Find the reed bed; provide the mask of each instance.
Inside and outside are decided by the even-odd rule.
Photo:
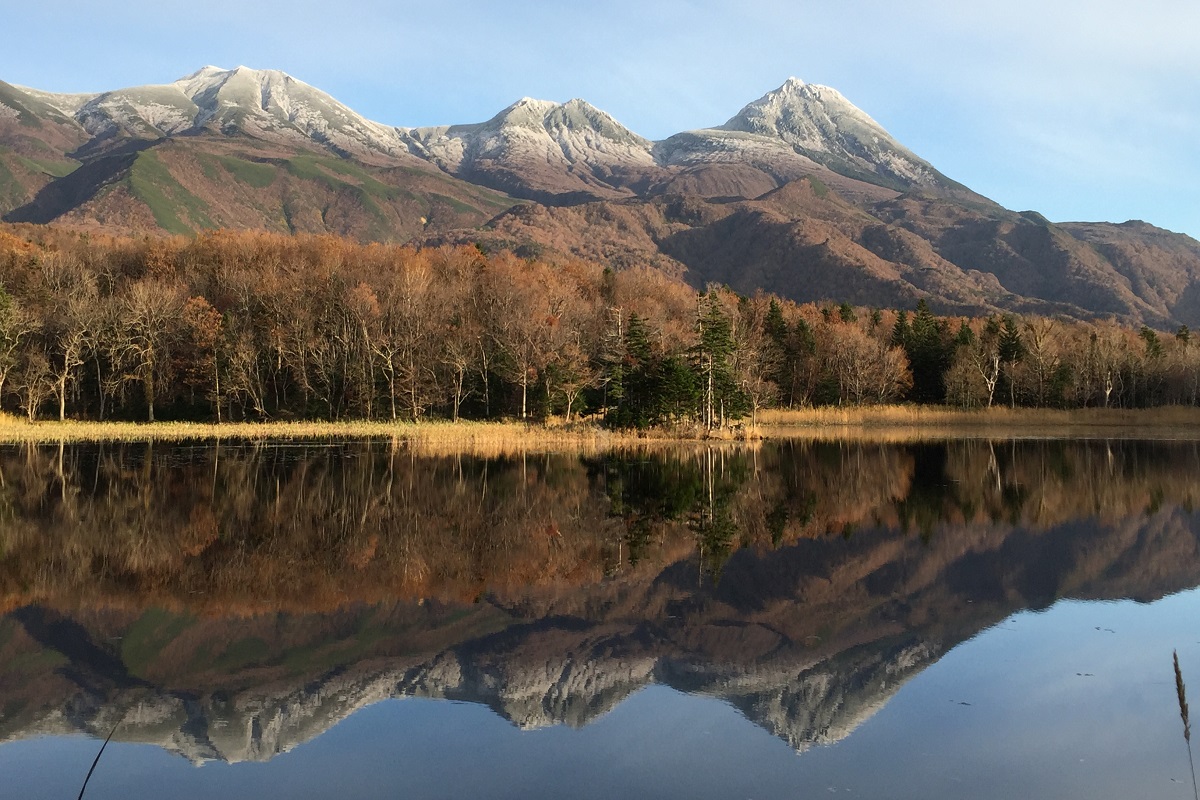
[[[381,421],[292,421],[211,423],[163,422],[28,421],[14,415],[0,414],[0,443],[56,443],[60,442],[312,439],[387,438],[401,445],[429,454],[470,452],[486,455],[565,448],[596,452],[615,447],[651,447],[687,441],[742,443],[765,439],[864,439],[898,441],[940,438],[1005,438],[1039,436],[1168,436],[1178,434],[1200,434],[1200,409],[1177,406],[1140,410],[1116,409],[1088,409],[1068,410],[998,408],[974,410],[908,405],[775,409],[759,412],[755,425],[737,424],[723,430],[705,431],[702,426],[684,425],[638,432],[608,430],[591,421],[566,423],[553,419],[545,423],[458,421],[389,422]]]
[[[10,415],[0,415],[0,443],[54,444],[71,442],[230,441],[378,439],[425,456],[469,454],[487,457],[500,457],[523,453],[568,450],[577,453],[598,453],[613,449],[655,449],[680,443],[705,441],[710,444],[737,444],[749,437],[745,430],[706,433],[701,427],[685,427],[644,431],[613,431],[592,422],[573,422],[569,424],[553,419],[546,423],[451,421],[394,422],[372,421],[319,422],[315,421],[212,423],[176,422],[136,423],[131,422],[53,421],[30,422]]]
[[[474,447],[503,446],[513,444],[550,446],[562,444],[608,444],[626,438],[638,438],[606,430],[594,424],[546,425],[513,422],[425,422],[339,421],[335,422],[307,421],[237,422],[227,423],[165,422],[147,423],[79,421],[75,420],[31,422],[4,414],[0,419],[0,441],[11,442],[194,440],[237,439],[241,440],[375,438],[403,441],[416,445]]]

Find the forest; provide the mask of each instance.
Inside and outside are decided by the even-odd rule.
[[[682,424],[721,427],[769,408],[906,402],[976,408],[998,405],[1060,408],[1195,405],[1200,394],[1200,352],[1186,327],[1170,332],[1131,328],[1110,320],[1079,321],[1012,314],[940,317],[922,302],[914,309],[862,308],[843,303],[799,304],[761,293],[746,298],[716,285],[700,291],[653,268],[613,270],[582,261],[531,258],[469,246],[428,248],[356,243],[339,238],[219,231],[188,238],[119,238],[32,226],[11,226],[0,233],[0,409],[29,419],[358,420],[591,418],[620,429]]]

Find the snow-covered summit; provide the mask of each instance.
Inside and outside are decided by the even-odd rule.
[[[831,147],[830,134],[848,126],[885,138],[891,138],[882,127],[833,88],[815,84],[809,84],[792,76],[777,89],[770,92],[746,106],[718,129],[747,132],[779,137],[815,150]]]
[[[207,125],[253,133],[298,133],[306,137],[347,151],[360,153],[374,151],[392,154],[402,152],[404,148],[394,128],[366,119],[324,92],[279,70],[256,70],[241,66],[228,70],[210,65],[171,84],[196,105],[198,112],[193,124],[196,128]]]
[[[783,141],[799,153],[845,174],[875,176],[893,184],[906,187],[936,185],[942,178],[931,166],[898,143],[884,128],[835,89],[791,77],[779,87],[746,106],[726,123],[712,130],[753,134]]]
[[[242,66],[232,69],[208,66],[169,84],[139,86],[90,95],[65,95],[25,90],[75,120],[93,137],[108,138],[122,134],[138,138],[157,138],[208,129],[229,133],[245,133],[262,138],[312,142],[361,156],[376,153],[395,155],[407,152],[396,129],[368,120],[322,91],[278,70],[257,70]]]
[[[497,168],[516,172],[558,170],[565,175],[584,168],[559,186],[564,191],[593,188],[592,173],[624,169],[651,168],[655,163],[651,153],[652,143],[624,127],[611,116],[580,99],[559,103],[525,97],[512,104],[486,122],[470,125],[406,129],[402,132],[412,153],[452,173],[476,173]]]

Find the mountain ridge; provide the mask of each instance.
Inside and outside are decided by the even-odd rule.
[[[597,260],[612,268],[656,264],[698,286],[724,282],[743,294],[765,289],[798,301],[842,301],[907,306],[923,298],[935,309],[957,313],[1031,312],[1080,318],[1103,317],[1164,328],[1200,324],[1200,244],[1188,237],[1122,223],[1051,223],[1035,212],[1012,212],[937,171],[836,90],[793,78],[746,105],[723,123],[650,141],[584,100],[518,100],[483,122],[408,128],[370,121],[322,91],[281,71],[207,66],[171,83],[88,94],[57,94],[0,83],[0,218],[137,234],[155,230],[175,234],[225,227],[346,235],[361,241],[467,242]],[[799,182],[812,189],[804,204],[783,188]],[[695,211],[689,219],[672,219],[665,209],[679,206]]]
[[[172,82],[81,94],[53,93],[11,84],[9,88],[71,120],[100,143],[123,134],[137,139],[194,134],[205,129],[287,139],[299,134],[340,153],[361,157],[418,158],[453,174],[460,171],[486,174],[491,165],[475,163],[479,160],[553,158],[556,144],[566,168],[581,164],[591,169],[660,169],[695,160],[693,149],[728,149],[742,134],[783,152],[791,150],[809,170],[834,163],[888,189],[938,186],[936,170],[899,145],[878,125],[834,89],[789,78],[782,86],[746,106],[722,125],[684,132],[653,142],[626,128],[612,116],[577,97],[562,103],[523,97],[483,122],[425,127],[393,126],[367,119],[320,90],[282,71],[207,66]],[[633,194],[631,183],[646,176],[632,175],[586,183],[598,199],[607,193]],[[881,172],[851,150],[866,152],[870,146],[905,168]],[[541,187],[553,194],[568,194],[562,187]],[[838,120],[851,120],[852,130]],[[804,122],[819,113],[817,122]]]

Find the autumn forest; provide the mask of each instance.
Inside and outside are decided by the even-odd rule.
[[[624,429],[678,423],[720,426],[770,407],[910,402],[974,408],[1001,405],[1065,408],[1196,404],[1200,386],[1200,350],[1185,328],[1167,332],[1124,327],[1112,321],[1082,321],[1015,315],[943,318],[921,303],[914,309],[863,308],[834,302],[800,305],[762,293],[746,298],[714,285],[701,292],[652,268],[615,271],[585,262],[530,259],[470,246],[419,249],[338,239],[222,231],[185,239],[103,237],[29,226],[0,231],[0,408],[29,418],[251,420],[283,419],[576,418],[587,416]]]

